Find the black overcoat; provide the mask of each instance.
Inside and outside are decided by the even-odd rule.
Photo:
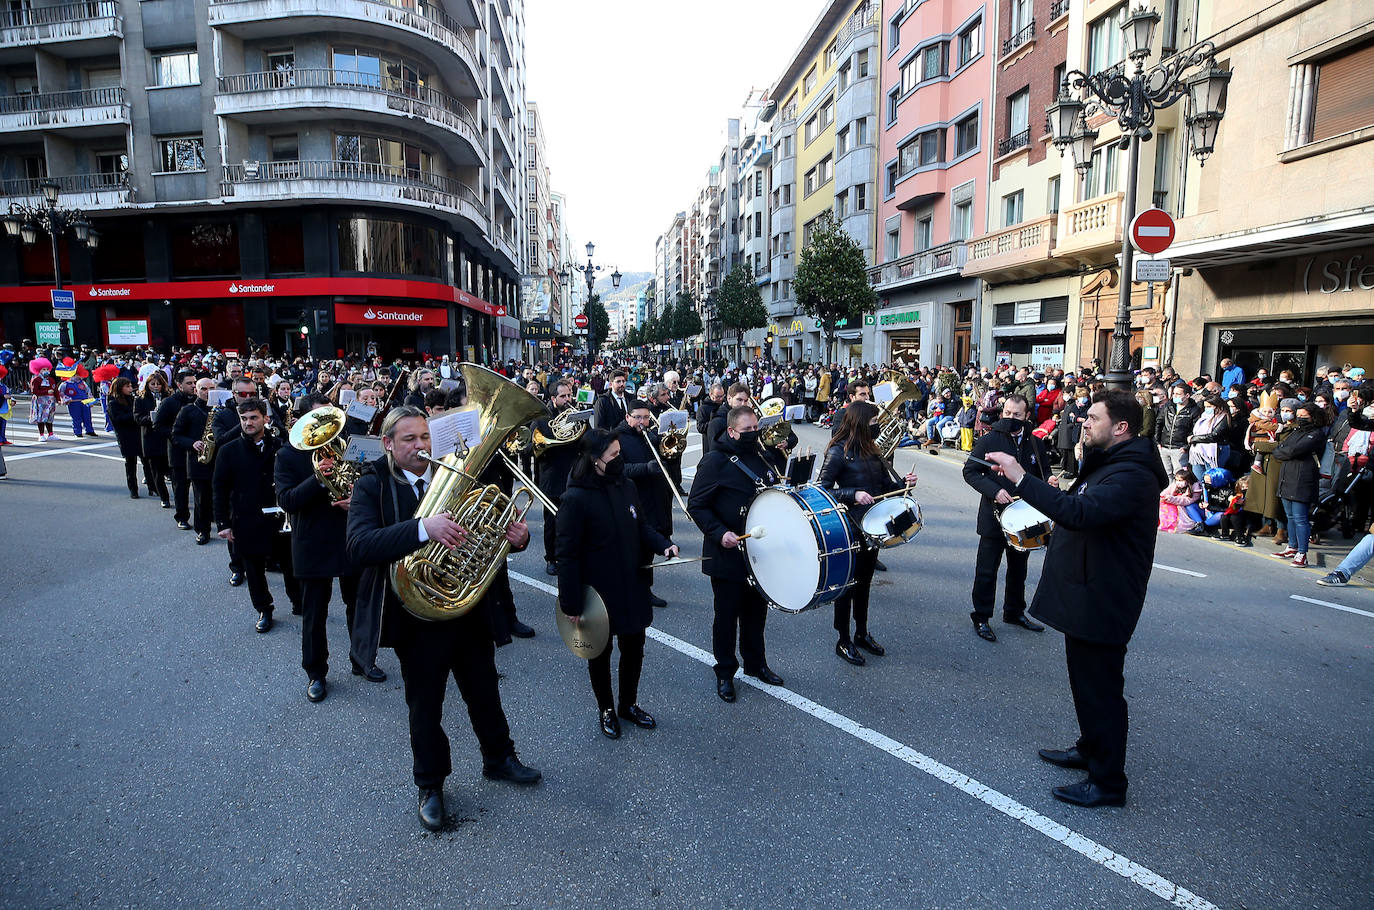
[[[215,520],[218,529],[230,528],[233,532],[237,551],[243,555],[264,557],[271,554],[275,545],[274,535],[280,532],[282,523],[279,515],[264,514],[262,509],[277,506],[274,485],[274,464],[279,442],[269,435],[264,437],[262,450],[242,436],[218,451],[213,461],[213,499]]]
[[[188,475],[192,480],[209,481],[213,475],[213,461],[208,465],[200,464],[199,455],[194,449],[194,443],[202,440],[206,422],[211,412],[208,407],[197,399],[178,412],[172,434],[172,444],[187,460]]]
[[[142,453],[141,432],[135,413],[136,401],[132,400],[126,403],[115,397],[109,397],[107,407],[107,412],[115,433],[121,455],[125,457],[140,457]]]
[[[767,484],[776,484],[781,478],[785,460],[774,450],[765,454],[757,445],[748,449],[726,432],[717,437],[715,448],[699,462],[687,504],[689,515],[704,535],[702,572],[708,576],[745,582],[750,576],[743,548],[728,549],[722,546],[721,539],[726,531],[744,534],[747,510],[758,492],[757,484],[730,460],[736,457]]]
[[[977,520],[977,534],[987,537],[1001,537],[1000,515],[1001,507],[994,502],[999,490],[1007,490],[1012,496],[1018,496],[1017,491],[1005,478],[973,460],[974,457],[986,460],[989,452],[1000,452],[1014,456],[1024,470],[1042,480],[1047,479],[1049,468],[1047,454],[1042,440],[1032,435],[1029,424],[1003,417],[997,421],[990,430],[977,440],[962,470],[964,481],[982,495]],[[1019,428],[1021,432],[1020,445],[1015,438],[1015,433]]]
[[[339,577],[354,574],[346,549],[348,511],[332,504],[333,498],[314,473],[312,453],[284,445],[277,453],[274,472],[274,483],[278,504],[290,515],[292,560],[296,576],[303,578]]]
[[[659,444],[659,436],[651,429],[643,435],[623,422],[616,431],[621,443],[621,455],[625,465],[623,474],[631,480],[636,488],[644,519],[663,536],[668,537],[672,535],[672,492],[650,449]]]

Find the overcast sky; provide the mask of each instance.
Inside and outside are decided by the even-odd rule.
[[[691,0],[672,3],[614,0],[573,3],[563,0],[526,0],[527,99],[537,103],[543,120],[553,189],[567,193],[569,225],[579,252],[588,240],[596,243],[596,261],[628,271],[653,271],[654,239],[670,224],[673,214],[687,208],[723,145],[726,119],[739,116],[750,87],[768,88],[779,75],[824,4],[823,0]]]

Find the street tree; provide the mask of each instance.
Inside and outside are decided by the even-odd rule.
[[[651,343],[660,344],[670,343],[673,339],[674,323],[674,309],[670,303],[665,302],[655,321],[655,333]]]
[[[677,305],[674,310],[673,324],[674,328],[673,334],[676,340],[685,341],[701,333],[703,329],[702,323],[698,313],[694,298],[690,292],[683,292],[679,294]]]
[[[622,341],[621,347],[627,349],[637,347],[640,343],[638,327],[631,326],[625,334]]]
[[[599,294],[592,294],[589,298],[584,312],[588,319],[588,350],[593,356],[597,352],[599,344],[604,342],[609,337],[610,320]]]
[[[868,268],[858,243],[838,224],[830,211],[825,211],[812,230],[809,243],[802,249],[794,280],[794,288],[799,308],[819,321],[825,340],[826,360],[830,360],[837,326],[841,324],[859,325],[864,315],[876,309],[877,297],[868,280]]]
[[[750,264],[746,262],[734,267],[721,284],[717,294],[717,312],[722,326],[740,333],[766,325],[768,320],[767,310]]]

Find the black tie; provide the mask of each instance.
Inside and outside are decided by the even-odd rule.
[[[417,499],[422,500],[424,496],[426,485],[424,480],[421,478],[415,482],[415,486],[417,493]]]

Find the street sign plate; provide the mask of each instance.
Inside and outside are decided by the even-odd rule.
[[[54,289],[50,291],[50,296],[54,318],[65,320],[75,320],[75,296],[73,291]]]
[[[1137,282],[1156,282],[1169,280],[1171,272],[1171,264],[1169,259],[1135,259],[1134,264],[1135,275],[1133,280]]]
[[[1137,214],[1130,224],[1129,234],[1132,245],[1141,252],[1153,256],[1164,252],[1173,242],[1176,232],[1175,220],[1165,211],[1157,208],[1149,208]]]
[[[38,344],[62,344],[60,322],[35,322],[35,337]]]

